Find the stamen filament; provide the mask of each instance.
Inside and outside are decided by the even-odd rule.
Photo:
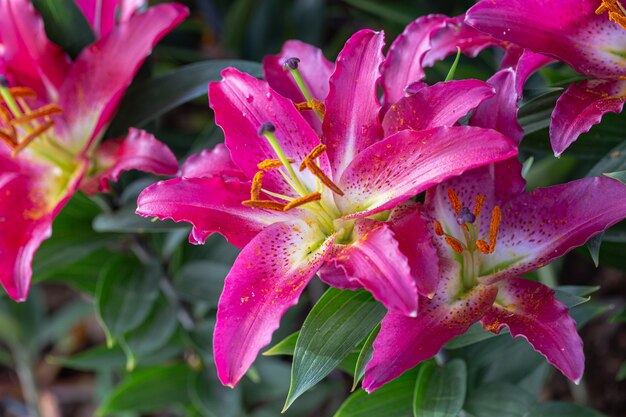
[[[25,148],[33,141],[45,132],[54,125],[54,121],[48,121],[31,131],[14,149],[12,153],[14,157]]]
[[[298,58],[289,58],[285,63],[285,68],[289,70],[293,78],[303,95],[310,107],[310,108],[314,110],[320,120],[323,120],[324,114],[320,112],[319,107],[314,104],[314,99],[311,94],[298,68],[298,65],[300,61]]]
[[[49,104],[29,112],[20,117],[13,119],[11,123],[14,125],[25,123],[44,117],[62,113],[62,109],[59,105]]]
[[[274,133],[269,131],[262,132],[262,134],[268,141],[270,145],[287,171],[292,180],[290,185],[302,196],[308,194],[305,187],[303,186],[292,167],[290,162],[283,152]]]
[[[315,176],[324,184],[334,192],[339,195],[343,197],[344,193],[330,178],[328,178],[325,174],[314,162],[308,161],[306,166],[310,171]]]
[[[21,117],[22,113],[12,94],[11,93],[10,89],[6,87],[0,86],[0,95],[5,103],[6,103],[10,111],[17,117]]]
[[[294,200],[294,198],[292,197],[286,196],[282,194],[273,192],[269,190],[262,188],[261,191],[266,194],[273,197],[278,198],[282,200],[287,201],[289,202]]]

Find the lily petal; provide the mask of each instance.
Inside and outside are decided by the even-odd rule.
[[[3,65],[14,85],[25,86],[32,88],[43,98],[47,97],[54,100],[69,68],[69,59],[60,48],[48,40],[41,17],[37,14],[28,0],[0,0],[0,13],[4,22],[0,26],[0,37],[3,47]]]
[[[81,190],[88,194],[94,194],[98,192],[108,192],[110,188],[109,181],[117,181],[122,172],[134,169],[159,175],[175,175],[178,170],[178,163],[175,156],[166,145],[159,141],[152,135],[142,130],[131,128],[127,137],[104,142],[94,153],[92,161],[96,168],[96,172],[89,177],[85,178],[81,184]]]
[[[273,333],[279,326],[279,321],[286,310],[297,303],[299,296],[324,260],[334,240],[333,236],[327,238],[317,230],[310,228],[305,221],[273,224],[249,243],[239,255],[225,281],[225,286],[218,305],[217,320],[213,339],[214,355],[220,381],[227,386],[234,386],[246,372],[255,359],[260,349],[269,344]]]
[[[121,0],[75,0],[80,9],[92,28],[97,38],[105,37],[115,26],[116,10]]]
[[[482,0],[467,12],[466,23],[501,40],[514,43],[538,53],[546,54],[565,62],[581,73],[597,78],[616,78],[624,74],[626,43],[623,30],[619,25],[609,21],[606,15],[596,15],[595,11],[601,2],[594,0],[561,0],[557,2],[546,2],[542,0]]]
[[[226,180],[233,179],[245,182],[248,178],[232,160],[230,152],[226,146],[220,143],[211,150],[206,149],[197,154],[190,156],[183,165],[181,171],[181,176],[189,178],[214,177],[219,176]]]
[[[585,80],[579,83],[572,84],[559,98],[553,111],[550,126],[550,139],[555,155],[559,156],[583,133],[588,132],[593,125],[600,123],[603,115],[607,113],[621,113],[626,99],[626,80],[615,81]]]
[[[330,79],[330,89],[325,103],[326,109],[323,125],[323,130],[334,178],[339,178],[346,167],[357,154],[382,137],[379,114],[381,107],[376,92],[377,83],[380,76],[379,67],[383,60],[384,33],[367,30],[361,30],[353,35],[347,42],[337,58],[335,70]]]
[[[402,98],[391,106],[384,116],[382,124],[385,138],[402,130],[424,130],[441,126],[452,126],[470,111],[495,94],[495,89],[483,81],[471,80],[456,80],[439,83],[421,88],[414,94]]]
[[[68,144],[77,154],[81,151],[86,152],[92,142],[99,137],[112,118],[125,90],[130,84],[135,74],[156,43],[184,19],[188,13],[186,8],[177,4],[162,4],[151,8],[144,13],[134,15],[131,19],[115,28],[110,34],[86,48],[74,63],[66,78],[60,93],[60,103],[64,110],[64,117],[70,130],[69,136],[73,140]]]
[[[354,227],[355,242],[349,245],[338,245],[328,261],[334,268],[343,270],[348,280],[357,282],[389,309],[404,315],[415,317],[418,305],[418,295],[415,281],[406,255],[401,252],[393,231],[386,223],[368,219],[362,219],[357,221]]]
[[[583,343],[576,329],[576,323],[568,314],[568,308],[554,298],[554,291],[543,284],[517,277],[511,277],[497,282],[498,291],[497,300],[482,320],[483,327],[496,334],[500,332],[503,327],[509,327],[512,337],[523,337],[552,364],[560,370],[571,380],[578,384],[583,374],[584,362]]]
[[[2,230],[0,234],[0,281],[10,297],[16,301],[24,301],[28,294],[32,273],[32,261],[35,253],[42,242],[51,236],[53,219],[75,191],[87,164],[80,164],[73,176],[68,179],[50,166],[31,162],[23,157],[13,158],[5,149],[4,145],[0,145],[0,194],[2,198],[0,205],[0,226]]]
[[[277,93],[265,82],[232,68],[227,68],[222,73],[222,81],[209,84],[209,99],[216,116],[216,123],[224,130],[226,147],[230,150],[232,159],[248,178],[252,178],[258,170],[257,165],[264,160],[277,157],[267,140],[258,133],[259,126],[271,121],[275,128],[274,134],[286,156],[295,160],[298,165],[314,147],[320,144],[319,138],[290,100]],[[294,190],[275,169],[266,173],[263,180],[264,188],[287,195],[294,195]],[[324,153],[319,160],[328,160]],[[301,173],[304,177],[309,172],[305,171]],[[313,185],[316,179],[311,176]],[[328,163],[322,163],[322,168]]]
[[[502,206],[502,221],[500,225],[495,252],[484,257],[481,269],[481,281],[491,283],[506,277],[517,276],[545,265],[576,247],[582,245],[590,238],[626,217],[626,185],[610,177],[595,177],[583,179],[552,187],[533,190],[514,198]],[[608,197],[612,199],[611,205],[606,203]]]
[[[356,157],[348,167],[340,179],[339,185],[346,195],[338,202],[343,213],[349,213],[347,217],[352,218],[366,217],[391,208],[430,187],[473,168],[515,156],[518,150],[510,140],[496,131],[475,127],[458,126],[454,127],[442,127],[420,131],[402,131],[371,146]]]
[[[421,80],[425,75],[422,64],[425,55],[431,48],[431,38],[433,34],[445,27],[451,18],[444,15],[427,15],[419,18],[407,26],[391,45],[384,63],[381,67],[381,83],[383,90],[385,103],[391,105],[405,96],[405,89],[408,85]]]
[[[145,189],[138,197],[137,214],[147,217],[157,217],[162,220],[169,219],[179,222],[188,222],[194,225],[190,238],[190,243],[201,244],[214,232],[220,233],[232,244],[238,247],[243,247],[255,236],[272,223],[293,219],[300,210],[292,210],[286,213],[266,210],[244,206],[241,202],[250,198],[250,184],[233,180],[225,181],[219,177],[210,178],[179,178],[158,182]]]
[[[374,342],[373,347],[374,353],[366,368],[363,388],[368,392],[372,392],[419,363],[432,357],[451,339],[465,332],[471,325],[480,320],[493,303],[498,289],[494,286],[478,285],[458,299],[455,295],[459,293],[462,285],[458,278],[459,264],[451,260],[444,260],[441,265],[442,277],[435,297],[431,300],[425,297],[421,298],[417,317],[412,318],[390,311],[382,321],[380,332]]]

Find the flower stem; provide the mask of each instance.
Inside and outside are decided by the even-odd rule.
[[[41,413],[39,405],[39,396],[37,386],[35,380],[32,363],[30,359],[30,355],[21,348],[17,347],[13,351],[13,356],[15,361],[16,371],[24,398],[30,414],[35,417],[41,417]]]

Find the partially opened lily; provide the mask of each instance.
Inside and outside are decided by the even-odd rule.
[[[114,28],[115,9],[120,1],[80,1],[79,6],[111,10],[113,14],[96,14],[101,17],[110,16],[107,25],[99,24],[101,37],[86,49],[72,62],[57,46],[47,39],[42,20],[27,0],[0,0],[0,196],[0,280],[7,293],[15,300],[22,301],[26,298],[30,284],[32,259],[41,242],[50,236],[53,219],[81,184],[88,193],[107,189],[109,179],[117,178],[121,171],[135,168],[162,174],[174,174],[177,170],[176,160],[167,147],[145,132],[132,130],[127,138],[108,141],[101,147],[97,147],[126,89],[156,42],[186,17],[186,9],[179,5],[165,4],[150,9],[143,13],[132,14],[127,5],[123,23]]]
[[[383,320],[380,332],[375,342],[373,358],[367,367],[363,387],[371,392],[420,362],[432,357],[451,339],[463,333],[478,320],[489,331],[496,333],[507,326],[513,336],[524,338],[551,363],[573,381],[580,381],[584,366],[582,343],[566,307],[554,298],[554,292],[543,284],[525,279],[519,276],[545,265],[585,242],[591,237],[626,217],[626,185],[607,177],[587,178],[560,185],[521,193],[524,183],[520,175],[521,167],[518,163],[516,169],[496,172],[493,166],[478,168],[427,191],[423,212],[431,221],[431,232],[441,259],[439,267],[439,286],[433,299],[421,298],[417,317],[412,318],[390,311]],[[605,204],[609,195],[613,204]]]
[[[340,53],[334,68],[314,49],[298,42],[285,45],[300,56],[284,58],[272,75],[266,70],[270,84],[233,69],[223,71],[223,81],[209,85],[209,98],[218,124],[224,130],[227,149],[220,147],[192,158],[183,169],[182,178],[155,184],[139,195],[138,214],[191,222],[194,226],[190,240],[201,244],[211,232],[219,232],[232,243],[243,248],[225,282],[218,309],[214,340],[214,352],[220,380],[227,385],[235,385],[250,367],[260,349],[268,344],[285,310],[296,303],[301,291],[319,268],[322,279],[341,288],[365,288],[388,307],[402,315],[414,315],[418,308],[418,294],[431,295],[435,289],[438,266],[432,242],[409,238],[414,231],[427,227],[419,213],[397,205],[431,186],[474,167],[513,156],[517,150],[510,140],[494,130],[453,125],[470,110],[494,94],[490,85],[474,80],[447,83],[432,92],[428,103],[423,95],[412,104],[399,103],[381,118],[381,106],[376,93],[382,61],[383,34],[365,30],[355,33]],[[400,130],[406,115],[419,111],[424,119],[411,118],[417,130]],[[277,93],[272,84],[290,98]]]
[[[467,14],[466,22],[476,28],[504,41],[512,42],[538,53],[549,55],[568,64],[580,73],[591,78],[571,85],[560,97],[552,114],[550,133],[552,148],[557,156],[566,150],[578,137],[600,121],[603,115],[609,112],[620,113],[626,100],[626,11],[619,0],[556,0],[548,2],[540,0],[484,0],[471,8]]]

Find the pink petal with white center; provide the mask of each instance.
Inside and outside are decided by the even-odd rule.
[[[419,294],[428,297],[432,297],[437,288],[439,280],[439,259],[436,248],[433,244],[433,236],[430,231],[428,220],[421,205],[409,200],[397,206],[390,214],[389,224],[397,242],[399,249],[406,257]]]
[[[406,255],[401,252],[394,233],[388,224],[368,219],[357,220],[353,230],[354,242],[348,245],[338,245],[328,261],[333,267],[344,271],[346,278],[350,281],[357,282],[390,310],[393,310],[401,314],[414,317],[417,312],[418,296],[415,279],[413,275]]]
[[[503,327],[508,327],[513,337],[523,337],[553,365],[572,381],[578,383],[583,375],[584,365],[583,343],[576,329],[576,323],[568,314],[568,308],[563,304],[555,299],[553,290],[540,283],[517,277],[510,277],[497,283],[498,293],[496,300],[493,306],[485,315],[481,322],[483,327],[496,334],[500,332]]]
[[[127,137],[112,140],[108,140],[100,145],[93,154],[92,163],[97,170],[81,183],[81,191],[90,195],[99,192],[108,192],[110,188],[109,181],[116,181],[123,172],[135,169],[159,175],[175,175],[178,170],[178,163],[176,158],[166,145],[159,141],[152,135],[142,130],[131,128]]]
[[[280,319],[287,309],[297,303],[299,296],[324,260],[333,244],[334,236],[327,237],[315,228],[311,228],[305,221],[296,221],[275,224],[261,233],[242,250],[225,281],[224,290],[220,298],[213,341],[214,356],[219,378],[224,385],[235,386],[254,361],[259,351],[270,343],[273,333],[279,326]]]
[[[181,170],[181,176],[189,178],[214,177],[220,176],[225,180],[233,179],[245,182],[248,178],[232,160],[229,149],[223,144],[218,144],[211,150],[206,149],[197,154],[191,155],[184,163]]]
[[[597,78],[617,78],[624,75],[624,68],[626,64],[626,39],[623,28],[608,19],[607,15],[596,15],[595,10],[601,5],[599,0],[563,0],[548,2],[541,0],[484,0],[475,5],[467,12],[466,23],[501,40],[514,43],[538,53],[549,55],[567,63],[580,73]]]
[[[495,88],[496,92],[495,96],[485,101],[478,106],[470,119],[470,125],[494,129],[514,140],[516,144],[520,143],[524,135],[524,133],[517,119],[518,105],[520,97],[516,91],[517,84],[515,70],[508,68],[499,71],[490,78],[487,82]]]
[[[335,66],[325,58],[321,49],[297,40],[288,40],[283,46],[280,54],[266,56],[263,60],[263,68],[264,78],[274,90],[289,99],[297,103],[305,102],[306,100],[294,80],[290,72],[284,68],[285,60],[294,57],[300,59],[298,67],[301,75],[313,98],[321,102],[325,100],[329,90],[329,80]],[[303,115],[319,135],[322,131],[320,118],[312,111],[304,111]]]
[[[384,44],[384,33],[367,30],[361,30],[353,35],[347,42],[337,58],[335,70],[330,78],[330,88],[325,104],[326,110],[322,128],[328,155],[332,168],[334,178],[338,178],[355,156],[382,137],[382,131],[379,114],[381,109],[376,90],[380,74],[379,68],[384,58],[382,51]]]
[[[277,93],[265,82],[232,68],[227,68],[222,72],[223,80],[209,84],[209,97],[210,103],[215,112],[215,121],[224,131],[226,145],[230,151],[232,159],[248,178],[252,178],[258,170],[257,165],[264,160],[278,158],[267,140],[258,133],[259,128],[268,121],[275,126],[275,135],[286,157],[295,159],[294,166],[296,171],[299,164],[314,147],[320,144],[319,138],[290,100]],[[290,195],[294,195],[294,191],[277,171],[266,172],[263,182],[264,188],[274,192]],[[326,154],[320,157],[323,168],[328,166]],[[307,171],[300,173],[302,178],[312,177]]]
[[[211,178],[179,178],[159,182],[148,187],[139,195],[137,213],[145,217],[157,217],[162,220],[169,219],[179,222],[189,222],[194,226],[190,239],[190,243],[201,244],[214,232],[222,234],[232,244],[238,247],[243,247],[255,236],[272,223],[294,219],[301,211],[295,210],[286,213],[243,206],[242,201],[250,199],[250,184],[233,180],[225,181],[219,177]]]
[[[479,285],[464,293],[459,277],[460,271],[458,262],[451,260],[446,260],[441,262],[441,278],[437,292],[433,299],[421,298],[417,317],[412,318],[390,311],[382,321],[380,331],[373,344],[374,353],[366,368],[363,388],[368,392],[374,391],[419,363],[432,357],[450,340],[466,331],[471,325],[480,320],[493,304],[498,290],[495,286]]]
[[[389,105],[393,104],[405,96],[405,89],[408,85],[421,80],[425,75],[422,64],[425,55],[431,48],[431,39],[432,35],[445,27],[451,18],[444,15],[427,15],[419,18],[407,26],[401,35],[393,42],[381,67],[381,80],[384,96],[384,102]]]
[[[389,136],[402,130],[424,130],[441,126],[452,126],[470,111],[489,98],[494,96],[495,92],[494,88],[484,82],[477,80],[452,80],[454,81],[442,82],[421,88],[413,94],[403,98],[390,106],[383,119],[382,125],[385,137]]]
[[[391,208],[428,188],[471,169],[515,156],[518,150],[509,139],[495,131],[476,127],[458,126],[454,127],[442,127],[420,131],[402,131],[371,146],[355,158],[343,174],[338,184],[345,194],[338,202],[339,208],[346,217],[353,218],[365,217]]]
[[[60,48],[48,40],[41,17],[37,14],[30,2],[26,0],[0,0],[0,39],[2,39],[4,68],[13,85],[31,87],[42,98],[56,99],[58,91],[64,80],[69,67],[69,59]]]
[[[432,67],[436,62],[444,59],[448,56],[457,53],[457,46],[463,54],[473,58],[477,56],[482,50],[488,47],[494,46],[505,47],[502,42],[464,23],[465,16],[461,15],[448,20],[445,27],[435,33],[431,40],[431,48],[425,55],[422,62],[423,67]]]
[[[626,186],[617,180],[606,177],[596,177],[583,179],[552,187],[533,190],[512,199],[502,206],[502,221],[500,225],[495,252],[483,257],[480,281],[492,283],[507,277],[517,276],[543,266],[573,249],[583,244],[592,237],[626,217]],[[607,204],[607,198],[611,198],[611,204]]]
[[[621,113],[626,99],[626,81],[615,81],[585,80],[579,83],[571,84],[565,92],[558,99],[552,114],[550,128],[550,138],[553,150],[556,156],[561,155],[581,134],[589,131],[593,125],[600,123],[603,115],[607,113]]]
[[[116,12],[120,0],[75,0],[80,9],[92,28],[97,38],[105,37],[115,26]]]
[[[140,66],[159,40],[174,28],[188,15],[187,8],[177,4],[162,4],[151,8],[145,13],[134,15],[131,19],[115,28],[110,34],[84,49],[72,66],[66,78],[60,93],[60,104],[64,110],[64,117],[69,128],[70,147],[73,152],[86,152],[92,142],[98,139],[112,118],[123,95]]]
[[[85,170],[86,164],[79,165],[71,177],[67,177],[51,166],[32,162],[23,157],[13,158],[4,144],[0,144],[0,229],[0,281],[10,297],[16,301],[24,301],[28,294],[32,273],[32,262],[35,252],[43,241],[50,237],[54,218],[74,192]]]

